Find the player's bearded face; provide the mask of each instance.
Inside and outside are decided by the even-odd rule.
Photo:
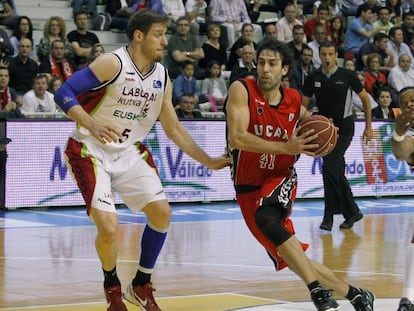
[[[282,66],[282,60],[279,54],[272,51],[264,50],[259,57],[257,69],[258,77],[257,81],[260,88],[264,91],[269,91],[279,87],[282,77],[287,74],[288,70],[288,66]]]
[[[146,37],[142,45],[142,48],[145,54],[151,57],[153,61],[158,62],[162,61],[164,53],[165,48],[167,45],[167,40],[165,34],[166,30],[166,26],[160,24],[156,24],[149,32]]]

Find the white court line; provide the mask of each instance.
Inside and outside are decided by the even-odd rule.
[[[296,311],[315,310],[315,308],[312,302],[301,302],[297,303],[291,302],[287,302],[285,303],[274,304],[268,305],[261,305],[250,307],[246,307],[234,309],[229,309],[225,311],[283,311],[292,310]],[[387,298],[385,299],[376,299],[374,303],[374,307],[375,311],[390,311],[398,309],[399,298]],[[340,311],[355,311],[354,307],[347,301],[343,300],[337,300],[337,301],[341,308]]]
[[[274,267],[269,265],[264,266],[260,265],[228,264],[223,263],[193,262],[184,262],[162,261],[157,261],[158,264],[175,265],[186,266],[184,265],[191,266],[214,267],[237,268],[237,269],[242,268],[250,269],[267,270],[273,271],[277,275],[274,271]],[[100,262],[99,259],[84,259],[68,258],[36,257],[22,257],[4,256],[0,256],[0,260],[7,260],[38,261],[42,260],[47,261],[53,261],[92,262]],[[341,270],[332,270],[333,272],[340,273],[371,275],[386,276],[397,277],[401,277],[405,275],[401,273],[389,273],[371,272],[363,271]],[[118,259],[118,262],[127,263],[136,263],[136,260],[132,260]]]

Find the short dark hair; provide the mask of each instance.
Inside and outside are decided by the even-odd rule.
[[[303,46],[301,53],[301,56],[305,50],[307,51],[311,51],[313,56],[313,52],[312,48],[307,45]]]
[[[329,12],[330,10],[328,4],[324,3],[322,3],[318,6],[317,11],[318,14],[321,11],[327,11]]]
[[[50,46],[52,50],[54,48],[56,43],[62,43],[64,46],[64,41],[61,39],[56,39],[52,41]]]
[[[394,37],[397,30],[399,30],[403,31],[401,27],[399,26],[393,26],[395,27],[391,27],[389,31],[389,37],[391,40],[391,37]]]
[[[267,40],[262,43],[261,43],[257,49],[257,57],[259,57],[261,53],[265,50],[270,50],[278,53],[280,56],[282,60],[282,66],[291,66],[292,58],[292,53],[290,49],[287,45],[282,42],[275,40]]]
[[[185,69],[186,66],[191,65],[192,65],[195,70],[195,66],[196,67],[194,63],[190,61],[185,61],[181,63],[181,68],[184,69]]]
[[[378,33],[374,35],[373,40],[375,42],[376,42],[380,41],[384,39],[388,39],[388,38],[387,34],[380,32],[378,32]]]
[[[380,11],[385,10],[387,10],[389,14],[390,12],[391,14],[391,9],[389,7],[385,6],[379,6],[376,11],[377,15],[378,13],[379,15]]]
[[[371,10],[372,12],[372,8],[368,3],[364,3],[359,6],[358,6],[356,14],[357,19],[359,17],[360,17],[362,12],[367,12],[365,11]]]
[[[77,17],[80,15],[84,15],[88,16],[88,13],[86,11],[82,10],[78,11],[78,12],[74,14],[73,19],[76,24]]]
[[[292,30],[292,34],[295,30],[304,30],[304,26],[303,25],[297,24],[298,25],[294,25]]]
[[[379,98],[380,93],[384,91],[386,92],[390,92],[389,93],[391,96],[392,97],[393,92],[392,88],[388,86],[385,86],[381,88],[377,91],[378,98]]]
[[[252,23],[243,23],[243,24],[241,28],[242,33],[246,27],[252,27],[250,28],[254,29],[254,27]]]
[[[156,13],[149,9],[142,9],[132,15],[129,19],[126,32],[129,40],[132,40],[134,32],[137,30],[143,32],[145,36],[151,28],[153,24],[164,24],[167,26],[169,25],[170,21],[169,17],[156,14]]]
[[[408,11],[403,13],[403,19],[404,19],[408,16],[414,16],[414,11],[410,10]]]
[[[34,85],[36,81],[43,79],[46,79],[46,83],[50,82],[49,81],[47,74],[43,73],[39,73],[41,74],[37,74],[33,79],[33,81],[32,85]]]
[[[328,48],[333,47],[335,50],[335,52],[338,52],[338,48],[337,46],[334,42],[330,41],[326,41],[322,42],[319,46],[319,53],[321,50],[321,48]]]

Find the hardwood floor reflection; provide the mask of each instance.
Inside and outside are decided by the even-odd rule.
[[[159,258],[153,280],[157,289],[155,296],[162,297],[196,295],[228,292],[264,298],[289,301],[304,301],[309,299],[308,291],[293,273],[287,270],[276,273],[267,255],[251,236],[242,220],[173,223],[165,246]],[[0,230],[0,238],[3,243],[0,249],[0,308],[103,301],[101,268],[94,248],[95,230],[93,226],[73,227],[47,227],[24,229]],[[388,214],[384,215],[367,215],[350,230],[339,230],[337,222],[331,235],[318,229],[321,217],[307,217],[293,218],[298,239],[311,243],[308,256],[324,263],[351,283],[372,289],[378,297],[388,298],[401,296],[406,249],[414,224],[414,214]],[[120,226],[119,237],[120,241],[118,270],[124,287],[135,274],[139,252],[139,239],[143,226],[128,224]]]

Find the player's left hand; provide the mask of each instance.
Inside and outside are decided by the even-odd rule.
[[[372,140],[373,136],[373,132],[372,128],[367,128],[367,126],[364,130],[363,135],[363,139],[366,144],[368,144],[368,142]]]
[[[211,158],[209,164],[207,165],[210,169],[217,170],[218,170],[231,165],[231,159],[230,157],[226,155],[222,155],[222,156],[214,158]]]

